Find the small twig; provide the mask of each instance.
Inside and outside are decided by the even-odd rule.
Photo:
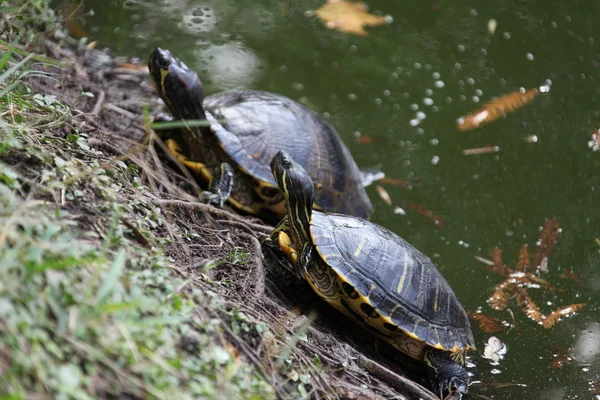
[[[438,397],[420,385],[406,378],[399,375],[376,362],[360,354],[357,361],[358,365],[380,380],[404,394],[410,394],[412,398],[419,398],[425,400],[439,400]]]
[[[260,300],[263,296],[265,291],[265,272],[264,268],[263,259],[262,248],[260,243],[256,237],[245,233],[240,234],[240,235],[247,238],[252,244],[254,255],[254,263],[255,267],[254,278],[255,282],[254,291],[254,297]]]
[[[160,207],[179,207],[187,209],[191,211],[198,211],[203,212],[230,220],[231,221],[235,221],[246,225],[250,228],[265,233],[269,233],[274,229],[271,227],[253,223],[247,221],[242,217],[236,215],[224,210],[215,207],[209,204],[199,203],[200,202],[195,203],[178,200],[152,200],[152,203]]]
[[[111,103],[107,103],[106,102],[105,107],[110,110],[118,113],[129,119],[133,119],[132,120],[137,118],[137,115],[133,113],[115,105]]]
[[[100,90],[97,101],[92,111],[92,114],[97,115],[99,115],[100,111],[101,111],[105,101],[106,95],[105,91],[104,90]]]

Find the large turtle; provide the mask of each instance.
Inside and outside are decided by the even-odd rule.
[[[288,214],[273,231],[271,239],[291,260],[299,277],[305,279],[316,293],[331,305],[400,351],[416,359],[424,361],[429,371],[432,382],[441,395],[446,391],[455,392],[460,396],[468,390],[469,376],[464,366],[466,350],[475,349],[473,336],[467,314],[447,282],[429,258],[391,231],[371,222],[351,216],[314,211],[312,206],[315,193],[310,175],[286,152],[280,152],[272,159],[271,168],[275,179],[288,204]]]
[[[274,214],[278,221],[286,214],[285,202],[277,187],[269,168],[270,161],[279,150],[285,150],[295,158],[308,172],[315,184],[315,207],[324,210],[340,212],[365,218],[370,216],[373,209],[362,182],[363,177],[353,158],[335,130],[316,113],[289,98],[268,92],[251,90],[236,90],[214,94],[205,98],[202,84],[197,74],[166,50],[158,48],[152,52],[149,61],[149,69],[161,97],[176,120],[205,120],[209,122],[204,126],[188,124],[171,137],[167,144],[175,156],[189,169],[193,171],[208,185],[212,200],[221,204],[227,200],[236,208],[252,214],[259,214],[266,211]]]

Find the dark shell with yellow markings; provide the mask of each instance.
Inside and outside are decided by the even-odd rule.
[[[391,231],[370,222],[343,215],[313,212],[311,222],[311,236],[316,249],[321,258],[338,276],[345,296],[338,299],[347,313],[364,322],[367,328],[374,330],[382,336],[391,338],[400,331],[433,347],[452,352],[462,352],[475,348],[473,336],[467,314],[448,283],[429,258]],[[409,354],[418,359],[420,354]]]
[[[205,98],[203,105],[208,120],[218,142],[235,164],[253,178],[277,187],[270,168],[270,163],[274,155],[280,150],[287,150],[300,165],[304,166],[316,185],[315,204],[321,209],[367,218],[372,214],[373,208],[362,183],[362,174],[349,151],[333,127],[323,120],[317,113],[286,97],[264,91],[248,90],[235,90],[214,94]]]

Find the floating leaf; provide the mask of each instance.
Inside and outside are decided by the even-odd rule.
[[[522,308],[527,317],[532,320],[541,324],[544,317],[535,303],[524,288],[516,287],[516,301]]]
[[[543,324],[543,328],[549,328],[553,326],[557,323],[563,318],[571,316],[575,314],[579,310],[587,304],[583,303],[580,303],[578,304],[573,304],[559,309],[553,312],[549,316],[544,317]]]
[[[547,268],[547,260],[555,246],[559,235],[561,231],[560,224],[557,220],[549,219],[545,224],[543,228],[540,232],[538,244],[536,250],[535,259],[535,263],[534,265],[538,271],[546,272]]]
[[[517,271],[526,272],[527,272],[527,269],[531,267],[530,254],[529,256],[528,248],[526,244],[522,244],[521,249],[520,247],[519,253],[518,260],[516,268]]]
[[[469,315],[470,318],[477,322],[478,325],[481,330],[487,333],[493,333],[504,330],[511,326],[507,321],[502,320],[492,317],[486,315],[480,312],[470,312]]]
[[[458,123],[458,129],[461,131],[467,131],[478,127],[483,124],[491,122],[499,118],[508,113],[516,110],[531,102],[541,92],[537,87],[523,92],[516,92],[505,95],[486,103],[479,109],[467,116],[459,118]]]
[[[374,136],[366,135],[362,135],[355,138],[356,142],[362,144],[370,144],[376,141],[377,140]]]
[[[377,184],[376,189],[378,194],[383,201],[389,206],[393,205],[392,204],[391,198],[389,194],[382,186],[378,185]]]
[[[490,256],[493,262],[493,266],[490,270],[502,276],[506,276],[506,270],[507,268],[503,262],[502,257],[502,250],[499,248],[495,248],[490,251]]]
[[[581,287],[585,287],[585,285],[581,280],[574,272],[572,268],[567,270],[563,270],[561,276],[565,278],[569,279],[575,282]]]
[[[344,0],[328,0],[322,7],[315,11],[316,15],[325,22],[328,29],[335,29],[342,32],[354,34],[366,37],[367,33],[363,27],[366,26],[373,26],[385,24],[388,20],[384,17],[378,16],[368,13],[368,8],[364,3],[356,2],[351,2]]]
[[[445,225],[443,219],[436,213],[431,210],[424,207],[415,203],[410,202],[406,204],[408,208],[415,211],[419,214],[431,220],[435,224],[438,229],[442,229]]]
[[[463,155],[475,155],[480,154],[495,153],[500,151],[500,147],[498,146],[487,146],[485,147],[484,147],[468,149],[463,150]]]

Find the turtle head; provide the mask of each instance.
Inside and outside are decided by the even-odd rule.
[[[299,164],[285,151],[279,151],[273,158],[270,165],[275,181],[276,181],[288,204],[288,219],[295,239],[304,242],[308,241],[309,233],[309,225],[311,217],[315,191],[313,182],[307,171]]]
[[[285,151],[279,151],[273,158],[270,165],[274,178],[277,183],[279,188],[284,195],[288,203],[309,205],[311,209],[315,193],[313,181],[305,169],[299,164]]]
[[[429,371],[430,379],[433,385],[439,392],[441,399],[444,393],[455,394],[455,398],[461,399],[463,395],[467,393],[470,381],[470,375],[462,364],[453,360],[449,352],[432,349],[425,352],[424,359]]]
[[[157,48],[151,53],[148,64],[148,68],[156,86],[160,96],[166,103],[174,117],[178,119],[205,119],[205,116],[202,105],[204,98],[204,93],[202,84],[197,74],[178,58],[174,56],[167,50]]]

